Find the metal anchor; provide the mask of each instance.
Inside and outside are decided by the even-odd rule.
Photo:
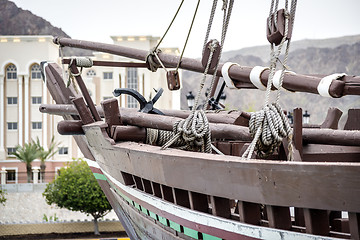
[[[153,106],[158,99],[159,99],[163,92],[162,88],[155,90],[156,94],[150,101],[146,101],[146,100],[140,93],[133,89],[127,88],[117,88],[113,90],[113,95],[116,97],[120,96],[121,94],[125,94],[129,95],[133,97],[137,100],[140,105],[140,109],[139,112],[164,115],[161,111],[157,109]]]

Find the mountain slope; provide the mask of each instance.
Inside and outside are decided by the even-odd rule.
[[[15,3],[7,0],[0,0],[0,35],[48,35],[64,37],[70,38],[70,36],[68,35],[60,28],[52,26],[51,23],[40,17],[35,15],[29,11],[18,8]],[[78,49],[64,47],[64,56],[88,56],[92,55],[92,51],[88,50]]]

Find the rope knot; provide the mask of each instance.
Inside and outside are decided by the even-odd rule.
[[[161,53],[161,50],[159,49],[154,48],[150,50],[145,59],[146,62],[148,66],[148,69],[153,72],[156,72],[159,67],[161,67],[161,64],[156,63],[153,57],[156,56],[154,57],[158,58],[157,54]]]
[[[292,129],[288,120],[280,106],[276,103],[272,103],[264,106],[262,110],[251,114],[249,125],[249,130],[252,137],[254,137],[254,144],[251,145],[244,154],[243,157],[251,157],[253,151],[255,150],[257,155],[262,158],[269,156],[279,147],[283,139],[283,138],[287,138],[290,143],[292,138]]]
[[[179,138],[183,140],[184,144],[185,145],[180,148],[189,150],[196,151],[211,153],[211,135],[208,120],[203,110],[196,110],[191,113],[186,119],[180,120],[175,123],[173,127],[173,136],[167,143],[162,146],[162,149],[165,149],[169,147],[179,139]]]

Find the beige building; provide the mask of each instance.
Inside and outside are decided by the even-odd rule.
[[[15,151],[15,145],[22,145],[38,138],[46,149],[53,135],[56,141],[61,142],[58,153],[46,164],[47,177],[53,177],[55,172],[66,162],[81,156],[75,142],[71,136],[61,136],[56,132],[57,124],[61,117],[42,114],[38,109],[41,103],[52,103],[52,99],[43,82],[41,75],[40,62],[49,61],[60,63],[59,48],[52,42],[53,36],[0,36],[0,170],[3,176],[1,184],[8,183],[18,183],[26,181],[26,166],[10,154]],[[100,105],[101,100],[113,97],[112,92],[115,88],[124,87],[136,89],[140,93],[148,100],[155,94],[153,89],[164,88],[164,93],[155,106],[160,109],[180,109],[180,91],[167,91],[166,71],[160,69],[154,73],[145,68],[124,68],[102,67],[93,67],[82,71],[82,76],[96,105]],[[158,37],[146,36],[111,36],[115,44],[146,50],[153,48],[159,39]],[[93,60],[114,61],[136,61],[125,58],[104,53],[94,52]],[[129,96],[125,95],[119,98],[121,107],[138,107],[136,100]],[[179,54],[178,49],[174,48],[163,49],[166,53]],[[35,160],[32,165],[36,172],[41,162]]]

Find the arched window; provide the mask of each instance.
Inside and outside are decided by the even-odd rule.
[[[15,65],[14,64],[10,64],[6,69],[6,75],[8,80],[16,80],[17,78],[17,69]]]
[[[41,79],[41,69],[39,64],[34,64],[31,68],[31,79]]]
[[[92,77],[96,76],[96,72],[93,70],[91,69],[86,73],[87,77]]]

